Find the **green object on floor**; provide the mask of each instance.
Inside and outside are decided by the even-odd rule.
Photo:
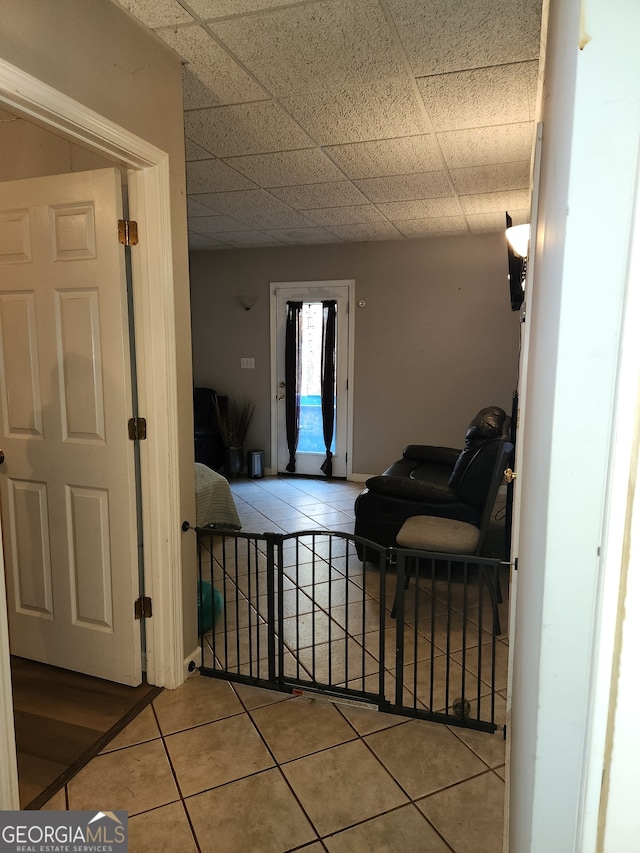
[[[222,595],[217,589],[213,588],[210,582],[203,580],[198,582],[197,608],[198,610],[198,630],[199,634],[204,634],[210,630],[220,614],[223,607],[223,600]]]

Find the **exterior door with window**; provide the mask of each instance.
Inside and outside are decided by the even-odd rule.
[[[347,442],[349,418],[349,303],[350,287],[348,282],[302,282],[274,284],[275,317],[273,395],[277,466],[278,473],[312,476],[347,477]]]
[[[122,216],[121,176],[116,168],[95,171],[16,181],[0,185],[0,427],[5,458],[0,468],[0,488],[11,652],[16,655],[131,685],[142,682],[140,623],[134,619],[134,600],[139,596],[134,449],[126,427],[133,408],[124,250],[118,241],[117,222]]]

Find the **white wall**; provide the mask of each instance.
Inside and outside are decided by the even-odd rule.
[[[510,797],[510,853],[594,850],[600,786],[590,784],[603,771],[602,732],[595,724],[607,713],[611,672],[599,675],[600,692],[594,690],[598,650],[610,643],[611,622],[603,619],[602,579],[611,573],[620,573],[620,565],[606,559],[611,551],[600,551],[613,520],[608,499],[621,322],[628,278],[629,239],[640,138],[640,57],[635,40],[640,29],[640,7],[635,0],[584,0],[584,28],[590,37],[581,51],[580,0],[551,0],[543,106],[544,131],[535,281],[527,322],[532,323],[526,396],[526,421],[519,436],[525,450],[518,483],[522,493],[513,692]],[[636,849],[637,837],[626,846],[615,850]]]

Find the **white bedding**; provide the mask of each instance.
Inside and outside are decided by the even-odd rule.
[[[241,528],[241,523],[229,484],[226,478],[201,463],[195,463],[196,503],[196,527],[202,527],[211,525],[237,530]]]

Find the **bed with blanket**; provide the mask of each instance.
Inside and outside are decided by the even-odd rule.
[[[237,530],[241,529],[241,523],[229,484],[226,478],[211,469],[202,463],[195,463],[196,507],[196,527],[211,527]]]

